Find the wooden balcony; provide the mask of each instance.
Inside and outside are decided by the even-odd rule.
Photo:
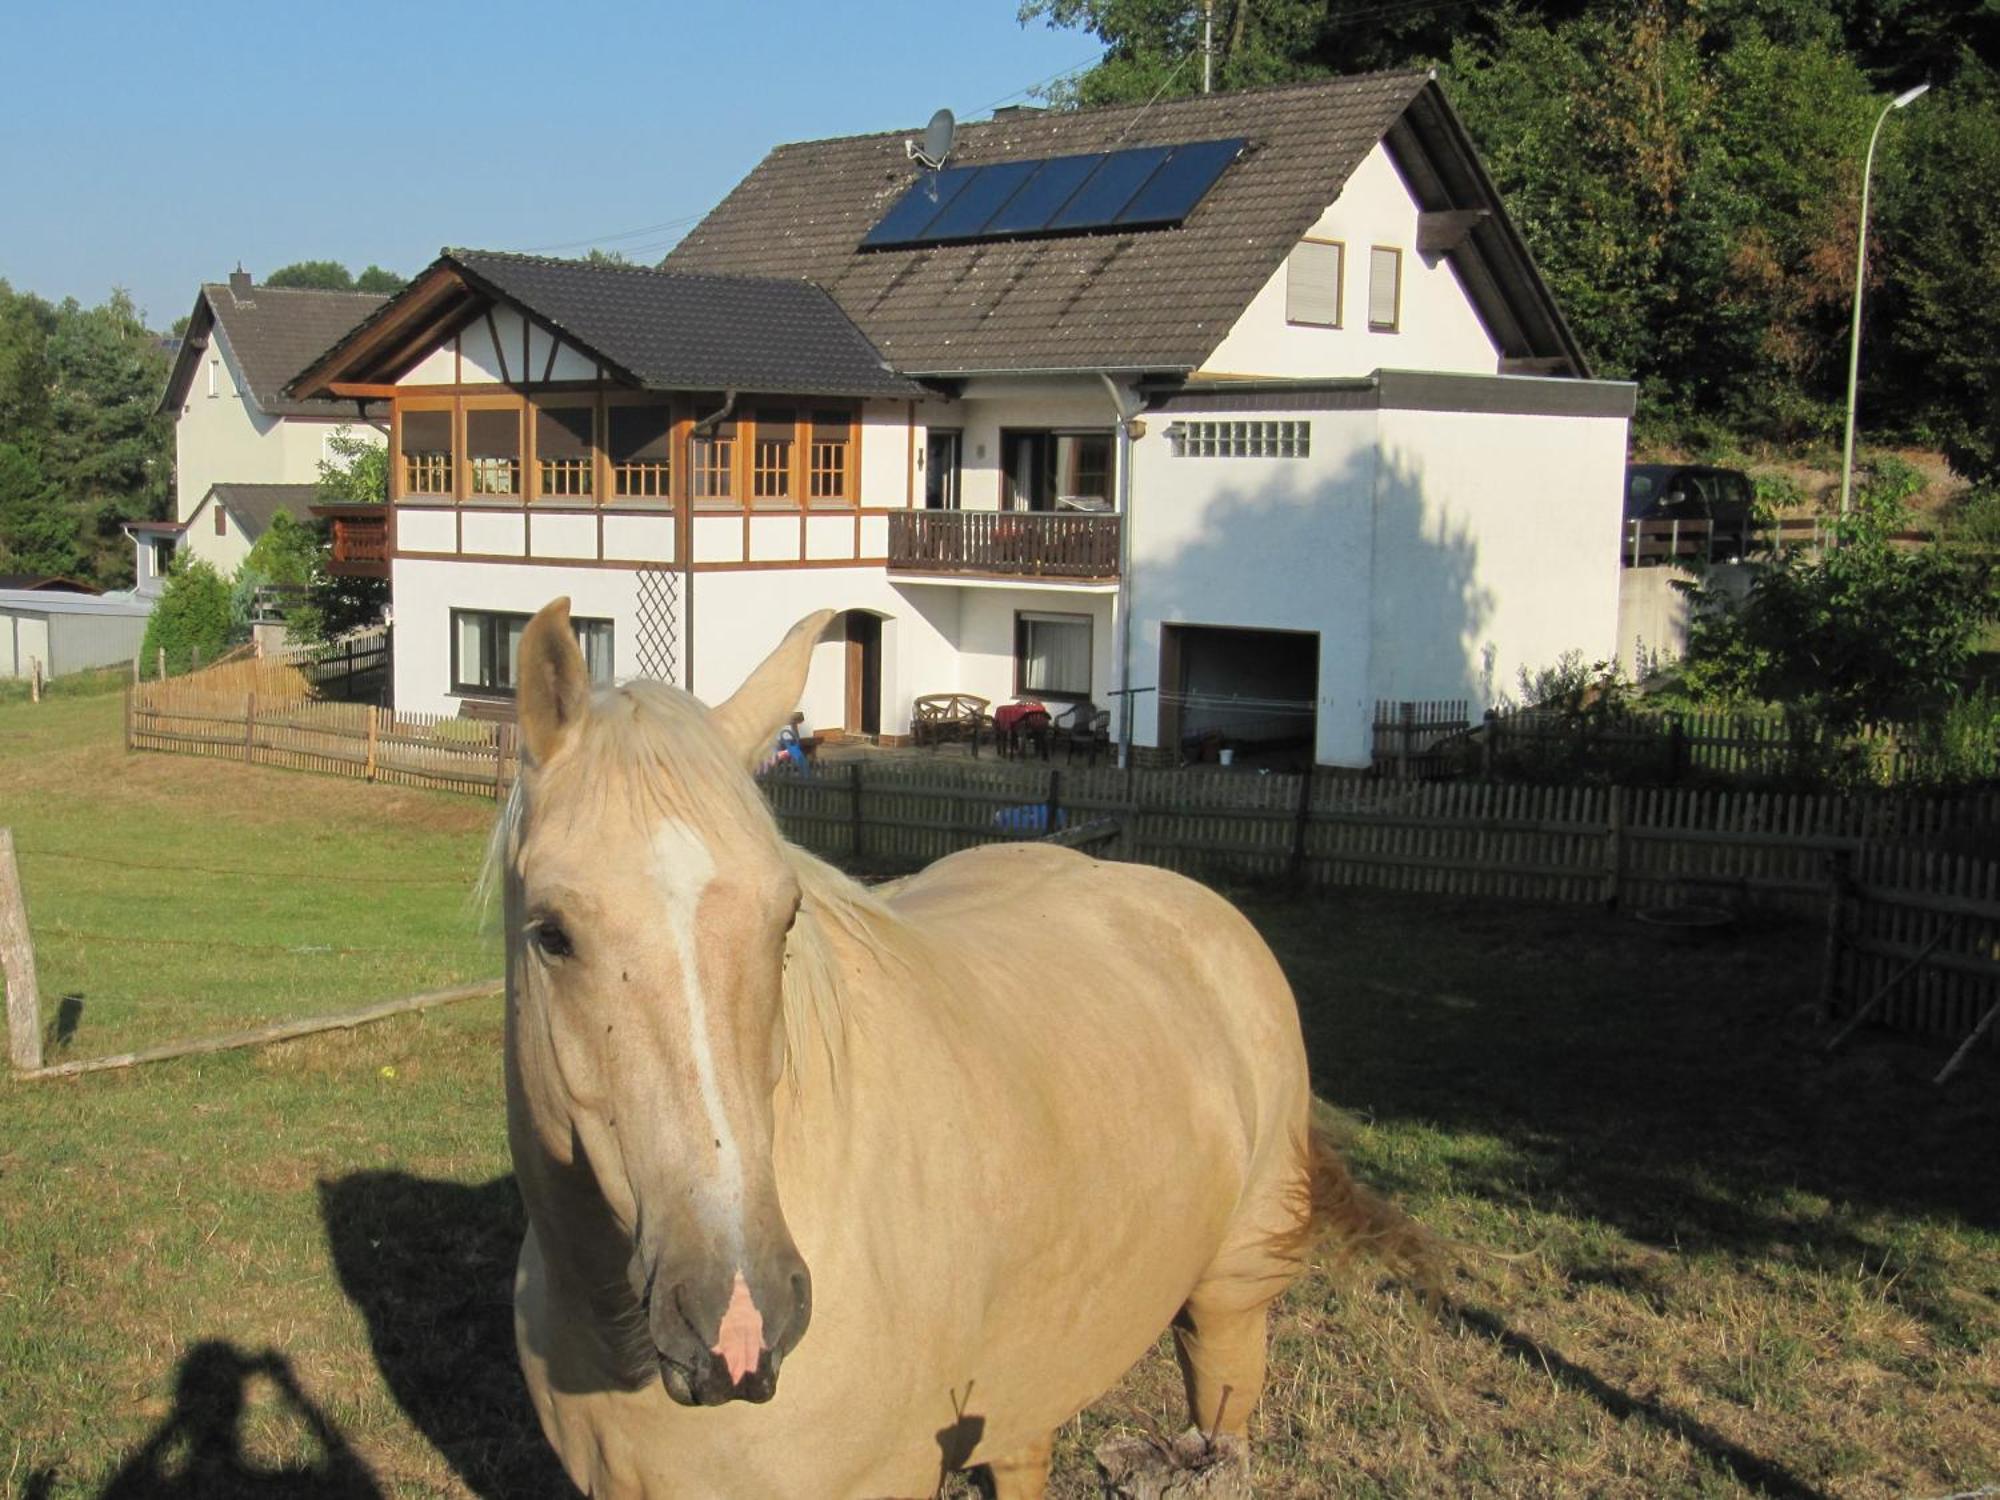
[[[1118,577],[1121,517],[1111,514],[923,510],[894,513],[889,516],[889,570],[900,572],[1109,581]]]
[[[312,515],[331,522],[331,549],[327,571],[337,576],[387,579],[390,575],[390,508],[385,504],[330,504],[310,507]]]

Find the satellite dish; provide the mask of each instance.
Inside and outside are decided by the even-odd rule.
[[[952,110],[940,108],[932,117],[926,128],[921,146],[917,142],[906,140],[906,154],[934,171],[940,168],[949,154],[954,141],[956,124]]]

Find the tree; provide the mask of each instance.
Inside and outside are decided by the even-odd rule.
[[[268,287],[343,291],[355,290],[355,280],[343,263],[330,260],[310,260],[290,264],[273,271],[263,282]]]
[[[201,661],[213,661],[227,647],[232,629],[230,587],[211,564],[184,553],[174,566],[162,595],[149,619],[141,650],[143,662],[150,667],[164,649],[169,674],[188,671],[198,651]]]
[[[1746,599],[1735,608],[1709,589],[1698,596],[1682,677],[1683,690],[1699,700],[1779,703],[1808,711],[1837,731],[1850,731],[1868,722],[1938,720],[1958,697],[1979,625],[1993,613],[1989,580],[1939,545],[1903,552],[1888,539],[1904,521],[1906,485],[1893,479],[1863,489],[1852,517],[1836,525],[1836,541],[1815,561],[1795,552],[1777,560],[1756,578]]]
[[[317,639],[320,635],[318,616],[311,603],[310,591],[317,574],[324,569],[325,542],[320,529],[280,511],[240,564],[231,585],[231,625],[241,633],[251,624],[257,591],[271,585],[285,590],[279,612],[290,630],[304,639]]]
[[[354,279],[354,287],[356,291],[386,295],[391,295],[403,289],[408,283],[408,279],[394,272],[372,263]]]
[[[330,556],[330,526],[323,521],[315,526],[316,553],[306,611],[293,625],[303,636],[329,641],[379,621],[390,597],[388,580],[334,575],[326,567]],[[385,445],[371,441],[343,426],[327,440],[333,458],[320,462],[317,499],[320,504],[386,504],[388,493],[388,453]]]
[[[76,513],[62,504],[60,494],[46,477],[32,451],[14,444],[0,442],[0,570],[67,576],[84,572],[85,552]]]

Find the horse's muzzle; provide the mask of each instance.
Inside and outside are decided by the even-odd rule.
[[[811,1278],[801,1258],[789,1251],[775,1258],[778,1263],[754,1279],[765,1291],[755,1298],[762,1320],[762,1345],[752,1366],[739,1354],[734,1373],[720,1343],[729,1304],[703,1283],[701,1291],[691,1279],[667,1288],[655,1287],[646,1300],[646,1321],[652,1333],[661,1381],[671,1399],[685,1406],[717,1406],[739,1399],[760,1404],[774,1397],[781,1364],[805,1333],[811,1314]]]

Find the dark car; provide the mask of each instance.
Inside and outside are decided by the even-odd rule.
[[[1746,555],[1751,544],[1754,490],[1748,475],[1739,470],[1694,464],[1633,463],[1626,467],[1625,518],[1627,522],[1627,553],[1632,549],[1632,522],[1706,522],[1709,527],[1709,562],[1731,562]],[[1655,554],[1671,544],[1671,538],[1654,534],[1645,539]],[[1682,555],[1689,555],[1686,541],[1682,541]]]

